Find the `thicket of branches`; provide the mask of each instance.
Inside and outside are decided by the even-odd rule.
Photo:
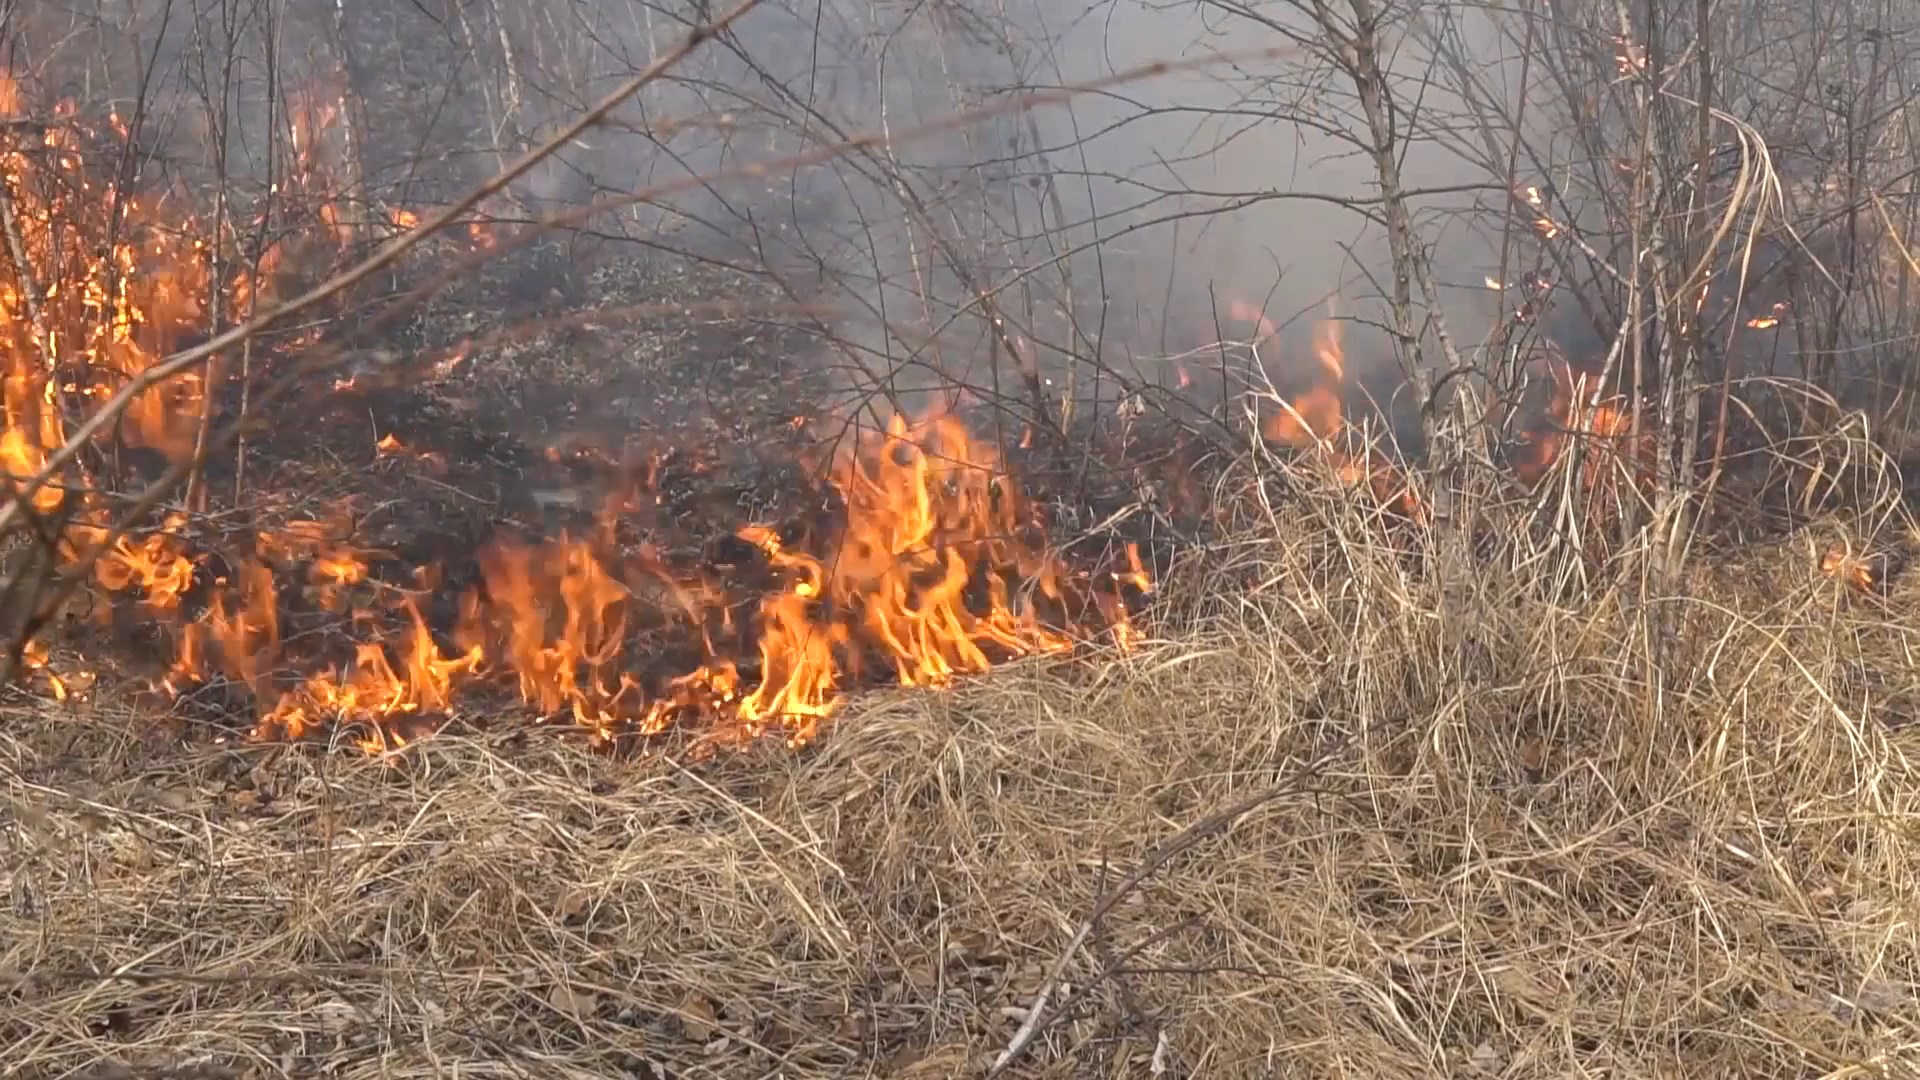
[[[211,284],[242,274],[265,281],[241,307],[210,296],[197,334],[174,328],[160,350],[172,355],[90,412],[67,406],[66,438],[0,513],[13,558],[6,603],[14,636],[34,629],[89,560],[55,567],[60,508],[38,488],[128,483],[124,468],[86,454],[149,384],[250,370],[259,342],[315,314],[343,328],[275,361],[277,382],[227,411],[208,403],[189,452],[114,504],[122,529],[180,490],[197,506],[197,457],[226,452],[273,401],[313,389],[402,329],[433,292],[476,263],[558,235],[579,250],[725,262],[764,277],[792,299],[833,305],[803,319],[852,399],[881,414],[961,391],[996,406],[1065,462],[1091,454],[1076,425],[1138,408],[1235,454],[1247,445],[1246,398],[1266,381],[1221,311],[1217,239],[1277,204],[1353,223],[1345,249],[1287,254],[1322,266],[1312,290],[1233,267],[1240,296],[1333,294],[1401,375],[1384,412],[1424,478],[1440,574],[1467,583],[1474,539],[1514,489],[1499,465],[1538,357],[1553,351],[1588,373],[1586,406],[1624,394],[1634,443],[1651,441],[1650,481],[1589,522],[1577,486],[1547,485],[1523,511],[1582,573],[1602,527],[1614,567],[1655,588],[1672,588],[1710,508],[1740,470],[1795,477],[1803,514],[1845,496],[1885,511],[1894,492],[1874,463],[1903,447],[1911,396],[1913,173],[1910,30],[1897,7],[1854,3],[1803,9],[1731,1],[1403,6],[1362,0],[1054,8],[751,3],[722,12],[704,4],[386,4],[352,0],[153,0],[123,18],[10,4],[3,55],[20,88],[0,137],[32,156],[49,127],[107,114],[126,134],[86,163],[91,192],[191,205]],[[428,235],[482,221],[506,240],[492,249],[424,257]],[[1288,175],[1217,166],[1257,141],[1296,148]],[[50,286],[16,241],[7,273],[27,312]],[[1177,393],[1167,355],[1205,347],[1217,372]],[[65,361],[44,334],[24,335],[15,351],[52,371]],[[308,171],[320,141],[329,169]]]

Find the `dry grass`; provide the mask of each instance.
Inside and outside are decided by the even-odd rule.
[[[1162,642],[1090,665],[1016,665],[948,692],[865,697],[817,746],[695,765],[596,758],[560,740],[431,739],[391,763],[303,747],[276,754],[155,746],[99,716],[9,716],[0,732],[7,898],[0,910],[0,1062],[24,1075],[653,1076],[947,1076],[977,1073],[1003,1048],[1089,910],[1155,847],[1335,747],[1331,766],[1165,862],[1065,958],[1062,1003],[1009,1076],[1898,1077],[1920,1072],[1920,685],[1911,657],[1920,583],[1865,597],[1818,577],[1804,540],[1744,555],[1692,580],[1668,642],[1665,685],[1648,683],[1638,623],[1615,594],[1549,604],[1489,573],[1467,619],[1436,620],[1430,588],[1363,533],[1311,512],[1176,588],[1202,600],[1161,618]]]

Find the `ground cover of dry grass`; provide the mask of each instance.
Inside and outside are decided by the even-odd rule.
[[[0,1067],[19,1075],[882,1077],[979,1075],[1014,1038],[1043,988],[1048,1011],[1007,1075],[1029,1077],[1846,1077],[1920,1075],[1920,679],[1912,659],[1920,583],[1865,596],[1817,574],[1807,537],[1707,559],[1676,604],[1663,685],[1649,682],[1633,606],[1604,588],[1550,603],[1521,572],[1487,571],[1464,619],[1437,620],[1431,586],[1365,529],[1305,512],[1171,581],[1153,641],[1128,656],[1016,664],[945,691],[866,694],[815,746],[695,761],[608,759],[554,736],[431,738],[389,761],[304,746],[276,751],[167,744],[107,710],[12,707],[0,721],[0,831],[7,887],[0,904]],[[1195,830],[1238,800],[1257,804],[1213,832]]]

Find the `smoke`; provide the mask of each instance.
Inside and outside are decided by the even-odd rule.
[[[1187,365],[1166,359],[1220,341],[1253,338],[1255,326],[1229,317],[1232,307],[1250,305],[1284,328],[1261,358],[1283,384],[1312,322],[1336,312],[1345,323],[1350,378],[1362,384],[1398,382],[1403,363],[1384,328],[1392,275],[1369,136],[1349,77],[1324,55],[1322,35],[1300,11],[1278,4],[1255,10],[1114,0],[1092,7],[1038,0],[987,14],[958,7],[842,10],[828,0],[817,7],[761,10],[741,25],[714,78],[746,78],[772,118],[768,152],[791,150],[874,128],[899,134],[1019,92],[1080,85],[1153,63],[1294,43],[1287,54],[1253,68],[1226,62],[1133,82],[1018,115],[996,115],[926,142],[895,141],[788,181],[813,214],[789,234],[788,255],[854,309],[836,330],[896,394],[964,384],[986,394],[1014,395],[1016,358],[1040,366],[1049,392],[1118,395],[1110,374],[1129,383],[1175,384]],[[1413,206],[1419,238],[1440,279],[1442,314],[1457,339],[1471,346],[1498,311],[1485,282],[1498,263],[1498,220],[1508,203],[1481,150],[1456,128],[1470,115],[1434,52],[1403,32],[1385,48],[1399,114],[1398,170]],[[1498,66],[1504,43],[1484,24],[1451,25],[1451,42],[1485,73]],[[1008,357],[986,319],[1000,316],[1023,356]]]
[[[759,162],[768,169],[601,216],[590,227],[644,259],[725,259],[840,314],[813,327],[821,364],[840,374],[849,397],[882,394],[911,409],[967,393],[1024,404],[1033,385],[1057,405],[1107,411],[1140,386],[1176,387],[1203,409],[1244,393],[1254,358],[1240,347],[1257,329],[1235,312],[1256,309],[1283,331],[1258,349],[1258,364],[1283,393],[1316,376],[1309,339],[1315,320],[1341,319],[1350,404],[1403,395],[1409,352],[1390,329],[1397,270],[1389,255],[1370,131],[1347,67],[1351,6],[1278,0],[948,0],[900,5],[842,0],[769,0],[485,207],[508,216],[552,211]],[[320,138],[337,161],[353,150],[368,213],[429,208],[472,186],[579,114],[715,14],[713,0],[422,0],[288,0],[258,5],[136,0],[85,18],[28,4],[0,35],[6,67],[43,100],[62,95],[133,123],[142,191],[202,186],[216,173],[256,194],[283,182],[293,116],[344,106]],[[1438,296],[1409,285],[1422,361],[1442,363],[1441,338],[1489,371],[1516,357],[1479,354],[1535,282],[1553,286],[1517,337],[1548,338],[1579,366],[1597,367],[1620,326],[1621,163],[1637,122],[1615,9],[1573,7],[1548,20],[1500,5],[1414,4],[1383,13],[1376,45],[1389,78],[1394,157]],[[1722,13],[1715,101],[1760,131],[1803,210],[1846,200],[1849,154],[1877,154],[1886,192],[1908,171],[1897,101],[1913,83],[1911,58],[1873,37],[1809,61],[1791,44],[1844,17],[1749,5]],[[1782,372],[1819,358],[1883,364],[1905,334],[1871,304],[1848,295],[1905,275],[1894,251],[1860,252],[1849,214],[1810,214],[1792,237],[1759,237],[1749,264],[1722,257],[1699,318],[1735,332],[1793,302],[1777,333],[1723,335],[1714,345],[1744,373]],[[1080,85],[1155,61],[1207,62],[1034,108],[968,117],[1022,94]],[[1531,234],[1537,218],[1593,240],[1586,252]],[[794,169],[782,159],[847,144],[833,160]],[[1722,136],[1709,170],[1722,185],[1736,155]],[[1775,71],[1803,71],[1814,92],[1784,92]],[[1255,62],[1219,58],[1266,46],[1281,54]],[[1541,191],[1538,208],[1518,201],[1508,184]],[[1850,134],[1841,115],[1871,117]]]
[[[1284,329],[1260,357],[1284,386],[1313,321],[1338,312],[1353,382],[1396,384],[1405,360],[1384,329],[1393,279],[1368,132],[1351,83],[1306,6],[1121,0],[879,5],[841,0],[770,0],[511,189],[512,201],[536,213],[884,133],[826,164],[709,186],[596,221],[593,228],[667,251],[733,259],[837,304],[845,315],[820,329],[823,351],[840,354],[854,391],[884,389],[911,406],[939,388],[967,385],[978,396],[1023,396],[1018,368],[1037,366],[1047,391],[1111,405],[1124,383],[1174,385],[1193,364],[1166,359],[1256,333],[1231,307],[1251,304]],[[293,100],[348,103],[370,197],[395,205],[429,203],[476,182],[586,108],[713,13],[706,3],[567,0],[397,5],[335,0],[293,0],[275,26],[222,21],[161,0],[145,0],[135,18],[72,50],[129,96],[145,74],[149,124],[204,162],[212,112],[225,129],[228,173],[267,178],[265,84],[276,79]],[[1398,168],[1441,291],[1438,313],[1456,344],[1471,349],[1499,311],[1485,281],[1497,268],[1507,199],[1451,65],[1431,46],[1443,40],[1484,84],[1499,85],[1518,50],[1489,17],[1434,8],[1382,31],[1381,54],[1393,84]],[[1222,63],[1131,82],[1028,112],[999,113],[916,140],[915,130],[1026,92],[1086,83],[1155,61],[1195,59],[1269,45],[1288,51],[1258,65]],[[1215,380],[1188,388],[1199,396],[1232,392]],[[1430,363],[1437,349],[1430,321],[1422,337]],[[205,107],[228,86],[231,108]]]
[[[1340,317],[1350,378],[1365,383],[1402,365],[1383,328],[1393,276],[1369,134],[1349,77],[1326,56],[1324,32],[1297,8],[1274,4],[1251,9],[1203,4],[1174,8],[1117,0],[1096,19],[1082,19],[1062,33],[1049,58],[1062,81],[1075,82],[1171,55],[1186,58],[1269,44],[1292,46],[1287,54],[1253,69],[1221,66],[1142,84],[1038,118],[1054,144],[1059,188],[1084,244],[1115,233],[1133,265],[1129,288],[1105,298],[1130,309],[1141,351],[1157,353],[1228,337],[1249,338],[1252,326],[1217,323],[1232,299],[1255,306],[1283,328],[1278,356],[1263,356],[1283,382],[1314,320]],[[1405,38],[1384,51],[1399,102],[1397,164],[1419,235],[1441,280],[1443,312],[1458,334],[1477,335],[1489,310],[1482,276],[1493,250],[1473,229],[1475,208],[1487,195],[1458,190],[1490,181],[1484,167],[1445,142],[1436,127],[1464,113],[1428,54]]]
[[[513,188],[519,202],[537,212],[835,145],[859,134],[885,136],[821,165],[703,187],[594,225],[652,246],[733,259],[837,304],[845,315],[819,330],[856,392],[886,391],[912,407],[937,390],[966,385],[978,396],[1022,397],[1021,366],[1038,366],[1047,393],[1116,398],[1122,382],[1174,385],[1191,365],[1166,358],[1255,335],[1254,324],[1227,316],[1248,304],[1284,328],[1261,358],[1283,384],[1313,321],[1338,312],[1354,382],[1396,384],[1404,361],[1383,329],[1393,274],[1381,221],[1377,174],[1350,78],[1328,58],[1323,32],[1292,5],[1161,4],[1146,0],[885,6],[838,0],[771,0]],[[709,11],[699,6],[547,0],[522,7],[471,3],[438,29],[442,55],[415,64],[444,72],[455,91],[438,129],[412,141],[440,149],[414,158],[411,184],[463,162],[471,179],[504,128],[518,146],[537,141],[672,44]],[[1397,159],[1420,239],[1440,279],[1442,312],[1456,340],[1471,347],[1498,309],[1485,284],[1498,262],[1498,221],[1508,202],[1473,135],[1457,128],[1470,117],[1447,68],[1420,37],[1400,27],[1381,42],[1396,100]],[[1188,60],[1266,45],[1289,46],[1287,54],[1255,66],[1227,62],[1131,82],[1028,112],[1000,112],[918,139],[915,131],[1026,92],[1083,84],[1156,61]],[[1484,77],[1514,51],[1483,19],[1460,15],[1445,34]],[[388,16],[392,36],[431,34],[403,4]],[[1226,393],[1217,380],[1188,388],[1199,395]]]

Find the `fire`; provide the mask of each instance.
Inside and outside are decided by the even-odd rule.
[[[1859,592],[1868,593],[1885,590],[1901,567],[1901,562],[1887,552],[1857,553],[1845,545],[1834,545],[1825,550],[1819,562],[1819,570],[1823,575]]]
[[[41,445],[33,440],[21,428],[9,426],[5,431],[0,431],[0,468],[4,468],[9,480],[9,489],[16,497],[25,482],[43,468],[47,460],[47,454]],[[58,508],[66,496],[57,483],[50,483],[37,490],[29,501],[29,505],[37,512],[48,513]]]
[[[1330,310],[1329,317],[1314,324],[1312,343],[1317,370],[1308,388],[1280,404],[1280,410],[1266,419],[1261,432],[1268,442],[1326,455],[1335,475],[1346,485],[1367,490],[1377,503],[1411,520],[1424,521],[1426,509],[1407,480],[1384,456],[1370,446],[1351,451],[1340,438],[1344,429],[1343,401],[1346,370],[1340,323]],[[1270,320],[1250,306],[1235,302],[1229,311],[1244,321],[1257,321],[1266,339],[1278,334]]]
[[[1258,306],[1238,299],[1230,301],[1228,315],[1234,321],[1255,324],[1259,331],[1256,344],[1264,342],[1278,336],[1279,331],[1277,327]]]
[[[1640,432],[1635,437],[1633,405],[1619,394],[1593,403],[1593,376],[1577,371],[1557,355],[1541,363],[1553,386],[1543,429],[1522,432],[1513,461],[1514,474],[1524,483],[1533,487],[1545,480],[1573,440],[1579,439],[1584,452],[1580,462],[1579,484],[1596,510],[1603,514],[1630,487],[1643,497],[1651,492],[1655,481],[1657,450],[1652,418],[1642,415]]]
[[[255,738],[299,738],[345,723],[361,727],[368,750],[400,746],[459,709],[462,695],[505,690],[538,714],[611,739],[697,719],[732,737],[777,734],[804,743],[859,685],[881,679],[907,687],[938,687],[1017,657],[1061,653],[1092,634],[1107,633],[1123,649],[1139,639],[1128,603],[1153,587],[1137,548],[1127,547],[1114,567],[1072,569],[1056,554],[996,449],[974,438],[956,415],[934,414],[866,431],[826,462],[825,488],[838,500],[830,522],[793,536],[759,524],[740,528],[770,583],[739,591],[704,569],[671,568],[647,545],[621,546],[619,520],[656,502],[621,491],[588,535],[497,539],[478,552],[479,583],[457,597],[458,619],[440,626],[423,614],[445,575],[431,564],[392,574],[397,556],[360,535],[360,509],[347,502],[244,526],[178,512],[108,542],[111,505],[97,487],[108,452],[84,458],[27,500],[39,512],[67,511],[60,552],[70,560],[105,545],[90,574],[105,616],[130,603],[168,630],[172,654],[154,682],[176,695],[221,677],[252,695]],[[167,202],[89,193],[75,147],[94,137],[75,120],[48,130],[45,147],[6,146],[0,161],[8,204],[27,242],[24,261],[1,261],[0,465],[14,484],[40,472],[87,409],[209,325],[214,309],[236,315],[268,293],[277,265],[310,254],[294,229],[252,263],[191,238],[196,224]],[[316,93],[288,115],[284,141],[293,160],[275,192],[307,196],[306,238],[343,246],[352,223],[330,196],[326,135],[341,116],[337,97]],[[176,462],[193,449],[208,392],[197,375],[166,382],[135,403],[109,451],[137,447]],[[373,443],[372,458],[445,463],[388,433]],[[1338,427],[1338,337],[1329,346],[1334,384],[1307,409]],[[665,630],[687,644],[685,655],[645,652],[636,644]],[[43,646],[30,667],[63,695],[72,678],[54,678]],[[416,227],[413,211],[390,211],[394,227]],[[497,241],[477,222],[468,231],[476,246]],[[16,91],[0,79],[0,100]]]
[[[724,632],[730,620],[720,596],[701,583],[680,581],[644,554],[624,560],[598,542],[564,536],[543,543],[499,542],[480,555],[484,586],[466,596],[452,656],[440,650],[411,606],[412,631],[396,665],[381,646],[364,644],[348,672],[323,674],[287,696],[262,721],[262,733],[294,736],[311,729],[317,717],[347,713],[392,717],[444,712],[462,683],[499,676],[542,715],[559,715],[606,739],[625,731],[652,733],[688,713],[730,723],[740,738],[778,730],[789,742],[804,743],[841,704],[857,679],[884,671],[902,686],[942,686],[961,675],[987,671],[998,658],[1060,652],[1073,646],[1072,632],[1043,625],[1042,606],[1072,615],[1065,571],[1039,538],[997,457],[951,416],[937,415],[913,423],[895,416],[884,432],[869,432],[835,459],[829,481],[844,504],[844,522],[813,544],[789,542],[769,526],[743,526],[738,537],[760,552],[780,583],[760,600],[752,621],[757,632],[757,685],[712,644],[715,617]],[[708,656],[649,693],[625,650],[637,625],[699,625]],[[1105,586],[1085,588],[1095,612],[1123,644],[1134,639],[1123,595],[1152,587],[1137,550],[1129,548],[1126,568],[1112,572]]]
[[[1122,652],[1131,651],[1139,641],[1139,632],[1133,624],[1124,603],[1119,602],[1120,591],[1099,593],[1102,611],[1112,626],[1116,644]],[[1142,594],[1153,593],[1153,581],[1142,564],[1137,544],[1129,542],[1125,547],[1126,567],[1113,572],[1114,581],[1124,587],[1130,587]]]
[[[216,591],[204,616],[186,625],[166,684],[177,692],[215,666],[266,703],[254,733],[263,738],[299,738],[344,719],[362,724],[370,751],[404,745],[415,725],[448,715],[463,690],[487,684],[510,688],[533,710],[604,738],[659,732],[682,718],[701,718],[736,739],[774,731],[795,745],[811,739],[858,683],[878,674],[907,687],[939,687],[1007,658],[1064,652],[1086,631],[1107,628],[1122,649],[1139,640],[1125,599],[1154,587],[1136,546],[1124,549],[1124,563],[1101,575],[1070,573],[1050,551],[997,455],[950,415],[895,419],[882,431],[869,431],[832,460],[828,481],[844,507],[839,524],[818,535],[788,540],[770,526],[745,525],[737,535],[759,553],[776,580],[747,618],[755,637],[751,678],[717,641],[735,632],[732,603],[712,582],[673,573],[645,549],[623,553],[603,537],[496,541],[479,554],[482,584],[464,595],[448,649],[435,637],[411,592],[394,602],[407,619],[404,633],[358,643],[351,659],[275,694],[272,671],[286,662],[274,581],[304,566],[310,590],[325,585],[321,606],[341,607],[373,587],[366,568],[386,555],[350,544],[351,518],[344,510],[258,532],[254,560]],[[630,649],[635,631],[672,626],[696,630],[706,655],[683,674],[652,679]]]
[[[182,663],[190,651],[198,651],[203,635],[217,643],[226,675],[250,689],[257,699],[264,699],[269,666],[277,659],[281,643],[277,595],[271,569],[261,563],[249,563],[242,569],[238,582],[215,594],[206,617],[198,625],[205,630],[189,630],[188,637],[195,640],[192,646],[183,645],[176,666]]]
[[[1340,323],[1330,318],[1316,324],[1314,331],[1314,354],[1320,366],[1320,376],[1311,387],[1291,402],[1283,404],[1282,411],[1268,420],[1263,433],[1268,440],[1296,447],[1310,446],[1329,438],[1339,431],[1342,421],[1342,387],[1346,376],[1341,344]]]
[[[250,261],[237,247],[236,235],[285,235],[261,217],[216,234],[182,210],[170,193],[137,199],[90,172],[85,159],[113,161],[130,132],[116,115],[95,125],[73,108],[62,107],[58,122],[0,143],[0,175],[6,214],[19,241],[0,262],[0,467],[15,484],[38,473],[82,417],[133,378],[220,320],[245,314],[264,293],[288,241],[276,241]],[[135,397],[120,422],[90,448],[109,460],[142,450],[176,463],[192,451],[207,398],[203,374],[189,370]],[[28,506],[44,514],[66,506],[76,513],[69,546],[103,535],[97,527],[96,468],[74,468],[33,493]],[[321,188],[318,135],[331,118],[298,109],[290,124],[298,165],[278,188]],[[130,584],[137,578],[150,597],[157,582],[135,564],[154,555],[123,548],[108,556]],[[19,103],[20,87],[0,75],[0,100]]]
[[[1530,225],[1543,239],[1551,241],[1556,238],[1564,231],[1561,225],[1552,218],[1542,213],[1531,220]],[[1521,189],[1519,194],[1528,206],[1536,210],[1545,211],[1547,200],[1545,193],[1537,186],[1529,185]],[[1502,288],[1500,284],[1488,278],[1488,288]]]
[[[402,664],[398,671],[389,660],[387,647],[377,641],[360,644],[353,663],[345,672],[329,672],[310,678],[298,689],[283,695],[261,722],[261,727],[298,738],[319,721],[337,716],[372,716],[380,719],[375,738],[362,744],[369,749],[383,749],[395,719],[446,713],[456,680],[476,670],[482,658],[478,645],[458,657],[443,658],[417,608],[409,603],[406,608],[411,619],[406,639],[398,652]]]
[[[791,581],[788,587],[762,605],[762,685],[741,702],[740,717],[751,723],[782,714],[808,719],[825,715],[836,703],[837,653],[856,675],[871,653],[890,665],[902,686],[943,685],[956,675],[989,668],[988,648],[1013,655],[1062,651],[1072,639],[1042,627],[1031,602],[1013,600],[1008,578],[1026,583],[1040,598],[1062,600],[1057,567],[1042,549],[1022,543],[1018,501],[993,455],[970,438],[953,417],[937,415],[915,426],[896,415],[884,434],[871,433],[837,463],[832,481],[847,505],[847,521],[831,562],[788,549],[764,527],[742,530]],[[984,583],[986,612],[975,616],[964,602],[977,572]]]
[[[423,465],[430,475],[440,475],[447,472],[447,463],[443,455],[435,451],[418,449],[405,443],[394,435],[390,433],[377,440],[374,447],[376,459],[409,458]]]
[[[1786,301],[1773,303],[1768,314],[1750,319],[1746,323],[1747,328],[1760,329],[1771,329],[1777,327],[1788,312],[1790,306]]]
[[[610,574],[588,544],[564,536],[549,544],[530,546],[508,541],[482,553],[482,570],[491,604],[483,605],[470,596],[457,638],[471,653],[494,645],[505,668],[515,673],[521,698],[546,715],[568,710],[576,722],[594,730],[606,730],[623,720],[622,705],[630,689],[614,669],[625,637],[628,590]]]
[[[140,603],[152,612],[167,613],[177,609],[181,597],[192,584],[195,569],[178,534],[186,522],[181,514],[170,515],[162,529],[138,540],[122,535],[94,565],[94,575],[97,582],[110,592],[123,593],[138,591]],[[70,538],[85,540],[90,545],[104,539],[105,530],[86,525],[76,525],[70,531]]]
[[[63,153],[98,137],[75,121],[48,126],[34,147],[12,139],[0,154],[0,182],[22,246],[18,256],[0,260],[0,350],[5,352],[0,378],[0,457],[11,474],[36,471],[44,452],[64,442],[67,415],[110,391],[169,351],[184,334],[205,328],[204,298],[209,293],[208,261],[178,226],[141,201],[92,194],[74,153]],[[201,397],[199,379],[185,375],[139,397],[129,411],[120,436],[130,445],[155,449],[175,459],[190,449]],[[58,497],[36,497],[36,507],[47,510]],[[12,83],[5,83],[4,95],[17,95]]]

